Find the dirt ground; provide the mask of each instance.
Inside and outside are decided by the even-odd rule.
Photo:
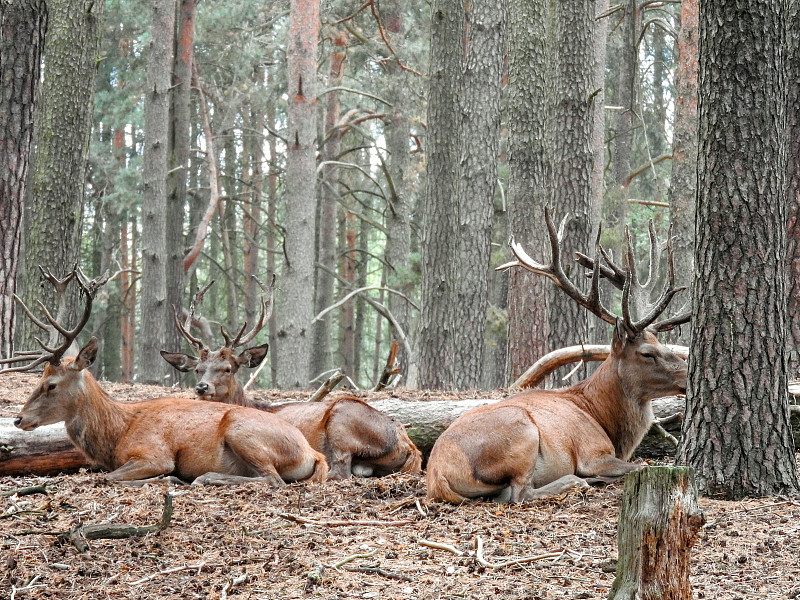
[[[343,598],[382,599],[605,599],[613,581],[616,557],[616,530],[622,487],[621,483],[545,501],[515,505],[498,505],[480,502],[456,506],[426,502],[424,479],[410,476],[292,485],[273,490],[254,483],[232,487],[195,487],[161,483],[132,487],[106,482],[101,472],[86,471],[54,477],[0,477],[0,494],[31,486],[45,486],[45,493],[0,495],[0,599],[195,598],[202,599]],[[711,599],[800,598],[800,499],[781,498],[728,502],[702,498],[699,502],[707,521],[691,554],[694,597]],[[160,522],[167,492],[172,495],[173,513],[166,529],[123,539],[89,539],[83,552],[62,535],[79,526],[148,526]],[[0,376],[0,417],[14,416],[33,386],[36,377],[21,375]],[[119,400],[166,395],[164,388],[105,384]],[[401,392],[400,396],[424,401],[426,393]],[[259,392],[260,397],[279,397],[275,392]],[[465,392],[452,397],[475,397]]]

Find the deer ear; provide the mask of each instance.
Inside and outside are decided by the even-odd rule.
[[[182,372],[189,372],[194,370],[198,362],[198,359],[192,356],[180,353],[172,353],[162,350],[159,352],[165,360],[176,369]]]
[[[92,365],[96,359],[99,344],[96,337],[92,337],[82,349],[79,352],[76,358],[69,366],[69,368],[78,371],[83,370]]]
[[[263,345],[246,349],[239,354],[236,358],[238,363],[241,367],[252,368],[257,367],[263,361],[267,354],[270,345],[266,343]]]

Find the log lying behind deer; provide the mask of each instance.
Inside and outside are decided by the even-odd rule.
[[[236,348],[251,341],[269,317],[264,314],[271,303],[262,299],[262,311],[258,323],[245,335],[246,322],[235,337],[222,329],[226,344],[218,350],[212,351],[201,338],[193,336],[176,315],[175,324],[181,333],[198,352],[198,357],[180,353],[161,352],[162,357],[174,367],[183,372],[196,372],[198,379],[195,389],[198,398],[214,402],[250,406],[275,414],[300,430],[314,449],[324,454],[330,464],[329,479],[345,479],[353,475],[378,476],[400,471],[415,474],[421,472],[422,455],[409,438],[402,424],[355,397],[343,396],[319,402],[296,402],[265,406],[249,401],[236,375],[241,367],[256,368],[266,357],[268,344],[247,348],[236,354]]]
[[[46,362],[41,380],[29,397],[14,423],[20,429],[30,431],[40,426],[64,421],[69,438],[92,461],[112,470],[107,478],[117,481],[136,480],[171,474],[188,481],[226,483],[258,478],[274,486],[284,485],[285,481],[323,481],[328,468],[324,455],[312,449],[300,431],[273,415],[249,408],[208,403],[184,398],[163,398],[131,403],[116,402],[104,391],[87,369],[96,359],[98,340],[92,337],[75,358],[61,358],[83,325],[69,331],[59,326],[45,309],[47,320],[67,339],[57,350],[48,350],[24,367],[12,370],[26,370],[30,365]],[[83,323],[87,322],[94,292],[77,278],[86,301]]]
[[[647,301],[656,279],[651,267],[651,278],[641,286],[637,280],[629,231],[626,235],[628,270],[619,268],[600,247],[598,232],[590,289],[585,295],[566,276],[561,265],[560,238],[547,211],[545,212],[552,253],[550,265],[536,264],[512,238],[511,246],[517,260],[498,269],[519,266],[550,278],[575,301],[608,323],[615,324],[611,353],[590,378],[562,390],[529,390],[492,405],[476,408],[460,416],[437,440],[430,455],[426,477],[428,498],[454,502],[480,497],[514,502],[553,495],[572,487],[588,485],[584,478],[614,479],[641,467],[628,461],[653,421],[651,399],[685,392],[687,374],[685,361],[657,341],[656,332],[668,330],[689,320],[688,312],[656,322],[677,292],[684,288],[675,287],[671,245],[668,239],[669,273],[663,291],[653,305]],[[621,318],[608,311],[599,300],[600,254],[616,275],[624,278]],[[657,264],[658,240],[651,234],[651,265]],[[634,321],[633,310],[643,317]]]

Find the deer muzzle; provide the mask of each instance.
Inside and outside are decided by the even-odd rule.
[[[199,396],[203,396],[208,393],[209,388],[208,383],[204,382],[201,382],[196,385],[195,390],[196,394]]]

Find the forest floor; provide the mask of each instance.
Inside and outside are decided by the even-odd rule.
[[[0,599],[196,598],[201,599],[448,599],[605,599],[613,582],[616,557],[616,531],[622,487],[621,483],[543,501],[508,506],[477,501],[459,506],[426,502],[424,478],[404,475],[317,484],[295,484],[274,490],[255,483],[231,487],[190,487],[163,482],[136,488],[107,482],[101,472],[84,471],[53,477],[0,477],[0,494],[29,486],[46,486],[46,494],[0,496]],[[800,598],[800,498],[777,498],[729,502],[700,498],[706,522],[690,555],[694,597],[707,599]],[[167,491],[172,496],[173,514],[167,528],[141,537],[89,540],[83,553],[62,535],[81,525],[153,525],[161,519]],[[27,375],[0,376],[0,417],[15,416],[37,379]],[[128,400],[172,394],[170,390],[140,385],[104,384],[119,399]],[[425,400],[426,393],[403,391],[391,393],[412,400]],[[258,393],[261,398],[299,398],[299,394]],[[480,539],[482,553],[475,552]]]

